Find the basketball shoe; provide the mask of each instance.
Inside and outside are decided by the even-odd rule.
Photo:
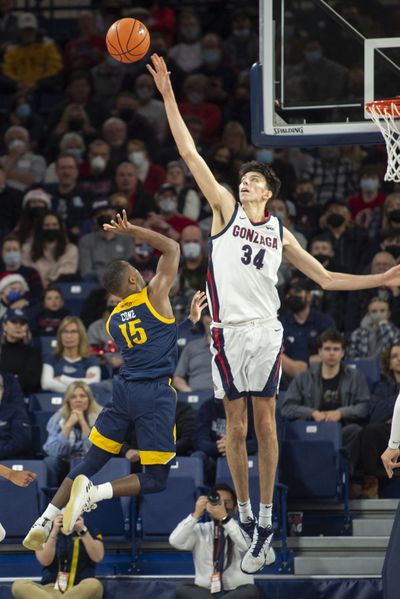
[[[63,529],[66,534],[71,534],[78,518],[83,511],[88,512],[97,508],[96,500],[97,488],[85,475],[78,475],[74,481],[72,487],[69,501],[65,508],[63,516]]]
[[[250,519],[246,522],[241,522],[239,519],[239,526],[243,537],[247,544],[248,548],[251,546],[255,529],[257,525],[257,521],[256,518],[251,518],[253,519]]]
[[[276,558],[274,550],[271,545],[273,534],[273,530],[271,526],[265,528],[257,525],[254,530],[254,533],[251,545],[246,553],[243,557],[241,563],[241,570],[247,574],[253,574],[261,570],[264,566],[272,564]]]
[[[50,534],[53,524],[51,520],[45,517],[41,516],[35,521],[22,543],[25,548],[35,551],[42,550]]]

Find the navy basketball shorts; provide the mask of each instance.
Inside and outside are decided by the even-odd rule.
[[[102,410],[95,423],[90,434],[89,439],[94,445],[111,453],[118,455],[125,440],[129,424],[134,423],[137,441],[141,464],[145,465],[166,464],[175,457],[175,449],[176,433],[175,424],[177,395],[175,390],[171,385],[171,379],[167,377],[155,380],[144,380],[130,381],[116,375],[113,379],[113,397],[111,402]]]
[[[283,328],[278,320],[273,319],[268,321],[255,320],[238,325],[229,325],[219,326],[214,323],[211,327],[212,374],[215,397],[221,399],[225,396],[229,399],[236,399],[248,396],[272,397],[278,390],[281,374],[281,367]]]

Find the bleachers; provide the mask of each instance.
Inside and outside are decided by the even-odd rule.
[[[376,385],[379,381],[381,376],[379,360],[377,359],[367,359],[355,358],[353,359],[348,359],[344,360],[343,364],[357,369],[363,374],[368,384],[370,390],[372,393]]]
[[[178,391],[178,400],[188,404],[196,410],[198,410],[202,404],[206,401],[214,397],[214,391],[211,389],[207,390],[202,390],[186,392]]]
[[[66,305],[73,314],[79,316],[80,314],[85,300],[92,291],[100,287],[99,283],[95,282],[77,281],[72,282],[59,282],[57,285],[61,291]]]

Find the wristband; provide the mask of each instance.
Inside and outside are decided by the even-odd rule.
[[[221,524],[224,525],[228,523],[232,518],[232,516],[228,514],[221,520]]]
[[[394,442],[389,440],[388,445],[389,448],[392,449],[399,449],[400,445],[400,442]]]
[[[88,531],[87,527],[85,526],[81,531],[77,531],[77,536],[80,537],[84,536]]]

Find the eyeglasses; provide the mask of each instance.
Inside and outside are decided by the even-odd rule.
[[[65,329],[61,331],[61,334],[79,334],[79,331],[77,329],[71,330],[72,329],[68,330],[70,329]]]

